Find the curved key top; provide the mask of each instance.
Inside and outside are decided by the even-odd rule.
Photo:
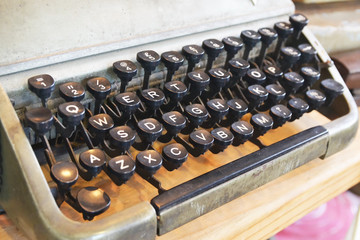
[[[342,94],[344,90],[344,86],[341,84],[332,79],[326,79],[321,81],[320,86],[321,90],[323,90],[327,98],[326,104],[327,106],[331,104],[336,97]]]
[[[237,76],[239,77],[243,77],[246,73],[250,67],[250,64],[245,60],[240,58],[236,58],[229,61],[229,69],[232,74]]]
[[[137,53],[137,60],[141,65],[144,69],[145,72],[144,77],[143,88],[141,89],[145,89],[149,88],[149,80],[151,73],[151,71],[155,70],[155,69],[160,63],[160,56],[155,51],[149,50],[145,50],[147,51],[142,51]]]
[[[46,74],[44,74],[40,75],[34,76],[28,79],[28,85],[29,89],[37,95],[40,99],[44,99],[45,100],[49,98],[55,87],[54,80],[50,75]]]
[[[193,125],[198,126],[202,124],[208,117],[208,112],[204,106],[200,104],[190,104],[192,105],[187,105],[185,108],[185,114],[188,119]]]
[[[304,84],[304,78],[299,74],[295,72],[289,72],[285,73],[280,83],[284,88],[288,94],[292,93],[296,93],[299,88]]]
[[[261,38],[261,36],[258,32],[251,30],[245,30],[243,31],[242,31],[240,36],[243,41],[245,45],[245,50],[242,58],[246,60],[248,60],[250,51],[253,49],[258,42],[260,42]]]
[[[311,61],[315,56],[317,53],[316,49],[314,48],[309,44],[305,44],[300,44],[298,47],[298,48],[301,53],[301,57],[300,62],[303,63],[307,63]]]
[[[96,77],[88,80],[86,84],[87,85],[87,89],[96,99],[103,100],[110,94],[111,90],[111,85],[108,79],[107,79],[103,77]]]
[[[196,90],[199,92],[203,91],[209,84],[210,82],[210,78],[205,72],[201,71],[194,71],[187,74],[187,78],[186,81],[191,84],[190,89],[190,91],[194,91]]]
[[[308,112],[309,106],[305,101],[299,98],[293,98],[288,101],[288,105],[287,107],[291,110],[292,114],[292,116],[290,121],[293,121],[301,117],[304,113]]]
[[[154,150],[147,150],[141,152],[137,154],[136,159],[136,163],[137,171],[141,170],[140,171],[140,172],[145,173],[146,176],[151,176],[156,173],[157,169],[158,171],[162,165],[162,158],[160,154]]]
[[[65,161],[61,162],[56,163],[51,167],[50,174],[55,183],[59,186],[59,188],[63,190],[68,191],[71,186],[75,184],[78,179],[79,173],[78,175],[78,170],[74,163]]]
[[[250,85],[252,85],[256,84],[260,85],[264,84],[266,79],[266,75],[260,70],[257,69],[257,68],[253,68],[248,70],[243,79]]]
[[[112,119],[109,115],[105,114],[98,114],[89,118],[89,128],[90,132],[95,133],[96,137],[101,137],[105,136],[105,132],[106,134],[114,125],[114,123]]]
[[[163,89],[166,96],[170,98],[171,101],[176,101],[174,102],[181,101],[186,94],[187,92],[187,88],[185,84],[183,82],[179,81],[172,81],[164,84],[164,89]]]
[[[304,78],[304,87],[311,87],[314,83],[320,79],[320,72],[314,68],[313,67],[305,66],[306,67],[302,67],[300,71],[300,75]]]
[[[232,56],[233,56],[243,47],[243,43],[241,39],[236,37],[231,36],[222,39],[222,43],[224,44],[225,51]]]
[[[136,138],[135,132],[134,130],[127,126],[117,126],[119,127],[112,128],[109,132],[109,140],[112,147],[122,152],[126,152],[132,145],[135,141],[135,136]]]
[[[286,93],[285,89],[281,86],[277,84],[270,84],[265,87],[268,93],[268,98],[267,100],[270,104],[271,105],[277,104],[278,103],[285,98],[286,94]]]
[[[269,130],[273,127],[273,119],[268,115],[264,113],[259,113],[252,116],[250,122],[252,126],[253,124],[254,129],[254,133],[253,135],[254,137],[258,137],[263,135]]]
[[[210,70],[214,61],[223,50],[224,48],[224,44],[220,41],[216,39],[206,39],[208,40],[204,40],[202,44],[202,47],[205,51],[208,56],[206,68],[206,72]]]
[[[162,155],[164,160],[165,160],[163,164],[165,168],[169,170],[170,171],[178,168],[187,160],[188,156],[188,152],[184,146],[178,143],[172,143],[165,146],[162,151]]]
[[[283,75],[283,73],[281,69],[275,65],[268,65],[263,67],[263,72],[265,73],[266,77],[266,81],[268,84],[275,83],[281,79]]]
[[[51,130],[54,120],[53,116],[50,110],[46,108],[42,107],[39,108],[36,108],[29,110],[25,112],[25,117],[26,125],[33,129],[35,133],[40,134],[44,134]]]
[[[318,90],[314,89],[309,89],[311,90],[306,91],[305,95],[305,99],[306,101],[309,105],[309,112],[313,110],[319,109],[326,101],[326,97],[325,94]]]
[[[176,111],[170,111],[172,112],[168,112],[162,115],[162,119],[164,123],[165,129],[166,127],[167,132],[174,136],[175,135],[177,135],[186,125],[186,120],[184,116],[180,113]]]
[[[111,159],[108,164],[108,168],[113,175],[120,181],[119,184],[125,183],[127,181],[134,175],[135,171],[135,162],[127,155],[121,155]]]
[[[110,198],[104,191],[99,188],[95,187],[85,187],[80,190],[77,194],[77,202],[83,214],[83,218],[86,220],[91,220],[96,216],[106,211],[109,207],[111,202]]]
[[[85,96],[85,90],[81,84],[77,82],[68,82],[61,85],[60,84],[59,90],[60,96],[64,99],[69,102],[76,101],[81,101]]]
[[[167,69],[168,73],[167,71],[166,83],[167,82],[171,81],[173,75],[175,71],[177,71],[183,63],[184,61],[184,57],[179,53],[175,51],[169,51],[161,54],[161,60],[164,64]]]
[[[260,85],[259,85],[255,84],[257,85],[252,85],[248,87],[246,92],[245,93],[246,96],[249,102],[249,111],[250,111],[262,104],[268,97],[269,94],[268,93],[266,89]]]
[[[272,107],[271,107],[270,111],[270,115],[272,118],[274,122],[273,129],[274,129],[283,125],[285,122],[290,120],[292,115],[292,112],[285,106],[281,104],[279,104]]]
[[[127,85],[137,73],[137,68],[135,64],[131,61],[127,60],[122,60],[113,63],[113,70],[118,77],[121,81],[121,87],[120,92],[124,92],[126,88]]]
[[[228,106],[226,101],[222,99],[216,98],[217,99],[213,99],[209,100],[206,104],[206,107],[212,119],[214,119],[215,117],[216,121],[222,120],[221,119],[226,116],[229,110],[229,106]]]
[[[247,122],[245,121],[239,120],[241,121],[237,121],[232,124],[230,129],[234,136],[234,145],[237,146],[245,142],[253,136],[254,130],[253,126]]]
[[[58,106],[58,113],[59,115],[62,119],[64,124],[66,125],[73,126],[78,126],[85,116],[85,109],[83,105],[79,102],[65,102],[67,103],[63,103]]]
[[[212,135],[207,131],[202,129],[192,132],[189,136],[189,141],[194,147],[195,151],[197,151],[201,154],[207,151],[212,145],[214,141],[214,139]]]
[[[293,33],[294,29],[290,23],[284,22],[277,22],[279,23],[275,23],[274,28],[277,31],[279,38],[283,38],[282,39],[286,38],[291,34]]]
[[[197,45],[187,45],[182,48],[182,54],[184,55],[188,62],[188,66],[187,73],[192,72],[195,66],[201,59],[204,55],[205,52],[203,48]]]
[[[299,13],[298,13],[291,15],[289,18],[289,20],[291,24],[294,28],[294,32],[296,39],[298,39],[301,32],[304,27],[308,24],[309,20],[303,15]]]
[[[145,89],[141,91],[141,99],[146,105],[148,107],[152,110],[155,110],[159,108],[163,104],[165,100],[165,96],[163,92],[160,89],[156,88],[151,88],[149,89]]]
[[[104,152],[102,150],[94,148],[95,149],[90,149],[80,153],[79,158],[80,165],[84,168],[91,173],[92,176],[97,176],[101,171],[105,165],[106,163],[106,156]]]
[[[230,117],[237,120],[241,118],[243,116],[248,112],[248,106],[243,100],[235,98],[228,101],[227,102],[228,107],[229,105],[229,110],[228,117]]]
[[[234,135],[228,129],[223,127],[218,127],[220,128],[216,128],[211,131],[211,135],[213,136],[214,140],[214,145],[220,149],[220,150],[224,150],[225,149],[230,145],[231,145],[234,139]]]
[[[156,141],[157,138],[161,136],[163,129],[163,125],[153,118],[146,118],[148,119],[144,119],[138,122],[137,127],[138,125],[138,131],[137,131],[139,136],[142,140],[143,141],[147,143],[151,143],[155,141]]]
[[[120,111],[125,112],[130,115],[135,113],[138,108],[139,108],[140,104],[140,100],[136,94],[137,93],[131,92],[124,92],[126,93],[121,93],[115,96],[117,97],[114,98],[114,102],[119,109]]]

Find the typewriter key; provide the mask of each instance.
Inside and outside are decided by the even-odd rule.
[[[300,71],[300,75],[304,78],[304,87],[311,87],[314,83],[320,79],[320,72],[314,68],[313,67],[305,66],[306,67],[302,67]]]
[[[77,194],[77,202],[83,214],[83,218],[86,220],[91,220],[96,216],[106,211],[109,207],[111,202],[110,198],[104,191],[99,188],[95,187],[85,187],[80,190]]]
[[[164,88],[163,90],[165,95],[172,101],[174,102],[181,101],[184,96],[185,96],[187,92],[187,88],[186,86],[183,82],[179,81],[173,81],[165,83]]]
[[[101,77],[96,77],[88,80],[86,84],[87,84],[87,90],[96,98],[94,99],[103,100],[110,94],[111,89],[111,85],[108,79]]]
[[[141,152],[137,154],[136,159],[136,171],[140,173],[140,175],[144,176],[151,176],[156,173],[157,169],[158,171],[162,165],[162,158],[160,154],[154,150],[147,150]]]
[[[273,105],[278,103],[284,99],[286,95],[286,93],[285,89],[281,86],[277,84],[270,84],[265,87],[269,95],[268,96],[267,102],[269,102],[269,104]]]
[[[275,83],[281,79],[283,75],[283,73],[281,69],[275,65],[268,65],[263,67],[263,72],[265,73],[266,77],[266,83],[269,84]]]
[[[326,99],[326,98],[325,94],[318,90],[314,89],[309,89],[311,90],[306,91],[305,95],[305,99],[306,101],[309,105],[309,112],[313,110],[315,110],[319,108],[325,103]]]
[[[121,93],[115,96],[117,97],[114,98],[114,102],[119,109],[120,111],[128,113],[130,115],[136,112],[140,105],[140,100],[136,94],[137,93],[131,92],[124,92],[126,93]]]
[[[50,110],[46,108],[42,107],[39,108],[36,108],[29,110],[25,112],[25,117],[26,125],[33,129],[34,132],[38,134],[44,134],[51,130],[54,120],[53,116]]]
[[[274,122],[273,129],[274,129],[281,126],[287,121],[289,121],[292,115],[292,112],[285,106],[281,104],[279,104],[272,107],[271,107],[270,111],[270,115],[272,118]]]
[[[195,66],[201,59],[203,57],[205,52],[203,48],[197,45],[187,45],[182,48],[182,54],[184,55],[188,62],[187,74],[193,71]]]
[[[222,43],[224,44],[225,51],[227,52],[226,61],[225,59],[225,64],[224,68],[227,69],[228,67],[228,63],[238,52],[243,46],[243,43],[241,39],[236,37],[230,36],[232,37],[227,37],[222,39]]]
[[[289,18],[289,20],[291,24],[294,28],[294,31],[295,39],[298,39],[303,28],[307,25],[309,21],[304,15],[298,13],[291,15]]]
[[[135,164],[133,160],[127,155],[121,155],[114,158],[110,159],[108,164],[108,168],[113,176],[117,178],[119,181],[119,185],[126,182],[127,181],[134,175],[135,169]]]
[[[81,101],[85,96],[85,90],[81,84],[77,82],[70,82],[60,85],[59,90],[60,96],[64,99],[69,102],[77,101]]]
[[[291,110],[292,114],[290,121],[293,121],[301,117],[304,113],[308,112],[309,106],[305,101],[299,98],[293,98],[288,101],[288,105],[287,107]]]
[[[214,140],[214,145],[220,149],[221,151],[225,149],[230,145],[232,144],[234,137],[234,136],[228,129],[223,127],[218,127],[220,128],[216,128],[211,131],[211,135],[213,136]]]
[[[206,152],[212,145],[214,141],[214,139],[212,135],[207,131],[203,129],[202,129],[192,132],[189,136],[189,141],[194,147],[195,151],[199,152],[201,154]]]
[[[298,47],[299,51],[301,52],[301,56],[300,61],[302,63],[307,63],[311,61],[315,56],[317,53],[316,49],[314,48],[310,45],[305,43],[306,44],[300,44]]]
[[[89,118],[89,128],[90,132],[95,134],[96,138],[100,138],[104,137],[106,132],[113,128],[114,124],[113,120],[112,119],[109,115],[105,114],[98,114]]]
[[[157,138],[161,136],[163,129],[163,125],[153,118],[146,118],[148,119],[144,119],[138,122],[137,127],[138,125],[138,131],[137,129],[138,134],[142,141],[146,142],[147,143],[151,143],[155,141],[156,141]]]
[[[162,155],[164,160],[165,160],[163,164],[165,168],[169,170],[170,171],[178,168],[187,160],[188,156],[188,152],[184,146],[178,143],[172,143],[165,146],[162,151]]]
[[[269,94],[268,93],[266,89],[260,85],[259,85],[255,84],[257,85],[252,85],[247,88],[247,91],[245,91],[245,95],[247,98],[249,102],[249,111],[251,111],[255,108],[262,104],[268,97]]]
[[[254,132],[253,137],[257,138],[258,137],[263,135],[269,130],[273,127],[273,119],[268,115],[264,113],[259,113],[252,116],[250,122],[253,126],[254,128]]]
[[[160,56],[155,51],[149,50],[145,50],[147,51],[142,51],[138,53],[137,54],[137,60],[141,65],[144,69],[144,75],[143,88],[141,89],[145,89],[149,88],[149,79],[152,71],[159,65],[160,61]]]
[[[85,109],[83,105],[79,102],[65,102],[67,103],[63,103],[58,106],[58,113],[61,118],[62,118],[64,124],[67,125],[71,126],[75,126],[79,125],[82,120],[85,116]]]
[[[127,126],[117,126],[119,127],[112,128],[109,132],[109,139],[111,146],[124,153],[125,152],[130,148],[135,141],[135,136],[136,138],[135,132],[134,130]]]
[[[254,129],[252,125],[245,121],[239,120],[241,121],[237,121],[232,124],[230,129],[234,136],[234,140],[233,142],[234,146],[237,146],[245,142],[253,136],[254,130]]]
[[[260,70],[257,69],[257,68],[253,68],[248,70],[243,79],[250,85],[252,85],[256,84],[260,85],[264,84],[266,79],[266,75]]]
[[[79,173],[78,175],[78,170],[75,164],[72,162],[62,161],[64,162],[58,162],[54,164],[51,168],[51,176],[54,181],[59,187],[61,190],[68,191],[71,186],[75,184],[78,179]]]
[[[161,60],[164,64],[167,69],[167,73],[166,82],[168,82],[172,80],[172,77],[176,70],[177,71],[183,63],[184,61],[184,57],[179,53],[175,51],[170,51],[168,52],[164,52],[161,56]]]
[[[165,96],[163,92],[160,89],[156,88],[148,88],[150,89],[145,89],[141,91],[141,99],[146,105],[148,107],[152,110],[155,110],[159,108],[163,104],[165,100]]]
[[[304,84],[304,79],[302,76],[295,72],[289,72],[285,73],[280,83],[284,88],[288,94],[295,93],[296,93],[299,88]]]
[[[255,31],[251,30],[246,30],[242,31],[240,36],[243,41],[245,45],[245,50],[242,58],[245,60],[248,60],[250,52],[261,39],[261,35]]]
[[[47,74],[44,74],[40,75],[34,76],[28,79],[28,85],[29,89],[33,92],[41,99],[42,99],[43,105],[45,108],[45,102],[51,95],[55,87],[54,83],[54,79],[49,75]]]
[[[258,32],[261,36],[261,40],[262,44],[261,49],[259,55],[257,59],[257,64],[261,67],[263,61],[265,57],[267,48],[270,46],[270,45],[278,36],[277,32],[274,29],[270,28],[260,28],[258,31]]]
[[[162,119],[165,127],[168,133],[172,134],[170,135],[175,135],[179,133],[186,125],[186,120],[184,116],[180,113],[176,111],[170,111],[172,112],[168,112],[162,115]]]
[[[106,156],[104,152],[102,150],[94,148],[95,149],[90,149],[83,152],[79,155],[79,159],[80,165],[92,174],[92,176],[95,176],[99,174],[105,165],[106,163]]]
[[[235,98],[228,101],[227,102],[228,107],[229,105],[229,110],[228,117],[230,117],[237,120],[241,118],[243,116],[248,112],[248,106],[243,100]]]
[[[118,77],[121,81],[121,87],[120,91],[121,93],[125,92],[126,87],[127,85],[137,73],[137,68],[135,64],[131,61],[127,60],[122,60],[113,63],[113,70]]]
[[[204,106],[200,104],[190,104],[192,105],[187,105],[185,108],[185,115],[192,124],[197,127],[198,126],[202,124],[208,117],[208,112]]]
[[[326,104],[327,106],[331,104],[336,97],[342,94],[344,90],[344,86],[338,82],[332,79],[326,79],[322,81],[321,80],[320,86],[321,90],[323,90],[327,98]]]

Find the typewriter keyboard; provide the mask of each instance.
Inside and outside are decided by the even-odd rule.
[[[28,79],[28,87],[41,101],[41,107],[27,109],[25,116],[25,129],[57,203],[65,215],[77,221],[95,220],[143,201],[150,201],[158,212],[165,201],[160,197],[165,193],[171,198],[170,204],[189,198],[196,187],[203,188],[212,187],[212,178],[201,177],[224,165],[238,161],[243,157],[289,137],[301,131],[314,126],[313,118],[330,121],[317,110],[328,108],[337,97],[342,94],[344,86],[327,76],[326,65],[320,62],[315,48],[308,43],[301,33],[308,21],[302,14],[295,14],[290,17],[290,23],[278,22],[271,28],[266,27],[256,30],[243,30],[239,36],[226,36],[222,39],[206,39],[200,44],[181,46],[181,51],[168,51],[160,54],[152,50],[144,50],[136,54],[136,61],[122,60],[113,63],[112,70],[119,79],[108,79],[100,76],[88,78],[81,82],[65,82],[57,85],[52,76],[45,74],[34,76]],[[62,99],[56,110],[48,108],[48,101],[55,91]],[[172,192],[172,188],[190,181],[194,183],[186,190],[190,192],[185,198],[180,191]],[[167,72],[162,82],[152,82],[152,74],[160,69]],[[142,72],[140,86],[130,87],[132,80]],[[114,82],[120,83],[120,88],[114,89]],[[92,101],[84,101],[86,94]],[[293,127],[294,122],[303,127]]]

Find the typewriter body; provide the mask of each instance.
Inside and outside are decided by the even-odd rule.
[[[245,1],[225,0],[220,3],[215,1],[123,1],[75,3],[70,7],[58,0],[46,5],[39,1],[23,5],[8,1],[1,4],[6,11],[2,29],[8,32],[1,50],[0,85],[0,205],[16,225],[31,239],[153,239],[174,229],[318,157],[324,158],[343,149],[355,135],[358,119],[357,108],[341,77],[324,49],[307,27],[284,38],[279,37],[267,46],[263,58],[262,41],[252,39],[260,28],[273,28],[275,23],[288,22],[295,9],[291,1]],[[81,174],[71,189],[62,189],[49,165],[67,161],[87,173],[85,164],[79,166],[81,152],[98,149],[104,152],[105,163],[90,177]],[[72,132],[82,136],[76,137],[61,129],[71,125],[58,109],[69,101],[74,108],[76,100],[71,93],[76,84],[83,86],[85,93],[79,101],[84,108],[84,118]],[[269,103],[267,99],[253,104],[249,99],[270,85],[271,71],[264,81],[259,78],[265,66],[277,67],[284,72],[272,80],[276,86],[285,81],[284,85],[283,96],[278,102]],[[161,58],[154,55],[173,51],[184,54],[183,46],[202,46],[206,53],[197,63],[186,57],[178,68],[163,60],[161,64],[151,65],[152,58]],[[166,84],[176,82],[190,88],[184,96],[188,101],[170,99],[168,92],[160,106],[152,108],[143,93],[149,89],[165,90]],[[127,126],[137,132],[135,142],[117,154],[114,137],[110,140],[110,129]],[[140,112],[129,113],[129,121],[123,119],[126,115],[115,102],[118,94],[133,93],[141,97]],[[231,41],[242,40],[244,45],[230,58],[228,49],[214,53],[202,42],[208,39],[212,48],[222,44],[221,40],[230,36],[236,36]],[[248,110],[242,114],[227,108],[226,116],[211,108],[210,100],[215,107],[235,99],[242,99],[234,105],[246,102]],[[111,160],[120,169],[127,168],[130,163],[116,155],[127,156],[137,169],[125,182],[110,170]],[[174,110],[186,116],[184,128],[177,131],[173,125],[166,127],[163,116]],[[291,85],[292,79],[308,77],[301,66],[311,67],[310,72],[318,71],[315,83],[302,86]],[[291,63],[293,52],[300,53],[299,44],[313,51],[311,60]],[[192,116],[186,109],[190,105],[192,110],[207,109],[209,118],[198,124],[191,123]],[[91,202],[92,196],[80,198],[81,189],[91,186],[97,191],[85,193],[102,195],[100,211],[93,210],[99,202]],[[195,80],[188,75],[192,72],[197,76],[210,76],[210,85],[199,92]],[[45,97],[32,86],[30,78],[37,83],[52,84],[51,94]],[[102,136],[90,122],[94,120],[100,129],[109,120],[98,114],[108,114],[115,122]],[[241,135],[232,124],[239,123],[239,129],[250,128],[249,123],[258,127],[248,136]],[[46,126],[35,118],[43,116],[45,110],[57,124]],[[249,64],[243,75],[236,78],[236,69],[241,59]],[[277,119],[276,110],[281,102],[280,113],[288,116],[284,121]],[[105,97],[96,97],[102,87],[110,89]],[[137,70],[128,81],[124,81],[124,74],[131,75],[133,62]],[[155,138],[155,132],[147,132],[160,125],[165,126]],[[175,158],[180,149],[188,154],[181,160]],[[99,91],[93,90],[89,85],[90,80],[94,82]],[[155,155],[164,163],[155,167]],[[70,95],[65,94],[62,85],[70,89]],[[97,161],[100,156],[93,154],[92,162]],[[227,141],[220,139],[224,134],[231,139]],[[161,93],[154,91],[147,96],[156,96]],[[310,88],[316,93],[306,97]],[[226,73],[225,85],[219,85]],[[41,109],[42,115],[36,115],[35,109]],[[45,132],[41,131],[41,124],[49,129]],[[331,97],[335,90],[339,90],[337,96]],[[235,59],[233,63],[226,65],[229,59]],[[302,49],[302,57],[309,53]],[[250,48],[252,40],[258,42]],[[168,114],[168,119],[172,120],[174,115]],[[122,101],[130,100],[127,94]],[[288,52],[282,49],[288,45]]]

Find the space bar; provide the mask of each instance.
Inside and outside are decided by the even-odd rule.
[[[169,212],[172,218],[177,216],[183,219],[178,222],[174,219],[172,219],[170,226],[163,226],[165,229],[160,229],[160,233],[164,233],[176,227],[185,223],[187,217],[181,217],[182,211],[177,209],[178,213],[171,215],[171,209],[174,209],[183,204],[185,201],[195,199],[199,200],[198,196],[229,181],[254,169],[280,157],[289,155],[289,159],[285,160],[295,167],[286,168],[279,176],[325,153],[327,141],[327,131],[323,126],[318,126],[303,131],[276,143],[233,161],[229,163],[211,171],[166,191],[152,199],[151,203],[154,207],[159,217],[161,223],[160,228],[166,223],[166,216]],[[197,202],[204,205],[204,211],[200,213],[190,213],[191,208],[186,207],[183,209],[187,211],[189,220],[193,219],[217,207],[217,203],[213,203],[212,206],[206,206],[207,203]],[[305,160],[298,160],[299,164],[291,164],[292,159],[290,153],[296,150],[300,155],[300,159],[304,158]],[[248,191],[239,192],[238,194],[231,193],[228,200],[220,199],[223,203],[227,202],[251,190],[250,188]],[[301,148],[306,148],[306,151],[302,152]],[[267,182],[264,182],[256,186],[259,186]]]

